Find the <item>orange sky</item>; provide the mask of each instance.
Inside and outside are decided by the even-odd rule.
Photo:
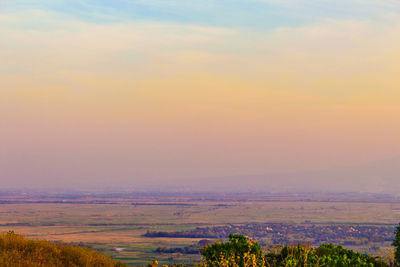
[[[129,20],[110,23],[95,23],[45,10],[26,10],[0,13],[0,59],[0,118],[1,174],[6,187],[47,185],[55,187],[65,185],[84,187],[94,183],[103,186],[125,183],[131,186],[166,185],[172,180],[189,184],[200,177],[216,177],[312,170],[365,163],[396,157],[400,154],[400,39],[400,17],[393,15],[383,21],[367,19],[323,19],[299,26],[283,26],[261,32],[253,28],[198,25],[193,23]]]

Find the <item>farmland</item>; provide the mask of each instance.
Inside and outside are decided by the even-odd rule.
[[[226,238],[230,232],[242,233],[255,238],[265,245],[271,244],[294,243],[300,241],[315,245],[326,242],[331,242],[364,252],[373,253],[390,246],[394,227],[400,220],[400,202],[398,198],[384,195],[334,194],[306,194],[302,195],[286,194],[270,194],[154,193],[86,194],[81,193],[67,194],[46,194],[40,193],[2,192],[0,196],[0,232],[11,230],[29,237],[88,246],[133,265],[142,265],[156,258],[162,263],[181,262],[190,262],[200,258],[194,251],[199,247],[198,243]]]

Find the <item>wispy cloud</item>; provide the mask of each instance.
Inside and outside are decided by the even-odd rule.
[[[87,0],[55,1],[7,0],[0,3],[2,12],[16,11],[26,9],[39,9],[67,14],[76,18],[93,22],[109,22],[131,20],[147,20],[194,24],[222,27],[246,27],[258,30],[269,30],[276,27],[302,25],[315,22],[322,19],[382,19],[390,13],[398,13],[400,9],[400,3],[395,0],[380,1],[374,0],[367,0],[361,1],[357,0],[321,1],[313,0],[309,1],[305,0],[234,0],[208,0],[196,1],[174,0],[126,0],[104,1]]]
[[[111,180],[134,184],[145,180],[162,181],[161,177],[187,179],[287,170],[309,169],[389,157],[400,154],[400,99],[398,71],[400,67],[400,17],[377,2],[367,0],[364,7],[360,1],[329,3],[325,1],[269,1],[264,3],[252,1],[199,1],[193,6],[190,2],[172,1],[16,1],[1,1],[0,16],[0,95],[0,147],[0,169],[8,184],[24,183],[29,177],[44,185],[56,177],[65,182],[88,183],[102,181],[106,184]],[[339,10],[348,9],[345,16]],[[358,6],[363,10],[350,9]],[[318,7],[326,8],[320,13]]]

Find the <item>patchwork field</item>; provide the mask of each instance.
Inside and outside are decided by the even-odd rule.
[[[91,247],[133,265],[143,265],[156,257],[160,263],[183,262],[189,263],[200,258],[195,252],[198,242],[205,239],[212,241],[226,236],[228,231],[242,231],[266,244],[282,240],[286,242],[294,242],[300,238],[305,238],[298,229],[310,229],[310,233],[305,241],[315,243],[327,240],[364,252],[374,252],[390,246],[390,236],[396,224],[400,222],[400,202],[396,199],[383,200],[375,197],[367,197],[363,199],[352,199],[340,197],[327,200],[317,197],[305,199],[294,196],[290,197],[284,196],[275,198],[237,197],[233,195],[221,197],[206,197],[201,199],[196,195],[164,196],[145,195],[103,196],[54,196],[48,197],[33,195],[2,195],[0,199],[0,232],[12,230],[28,237],[80,244]],[[192,253],[171,253],[191,245]],[[158,233],[161,237],[144,236],[149,232]],[[164,233],[175,233],[170,236],[162,236]],[[273,229],[286,229],[278,233]]]

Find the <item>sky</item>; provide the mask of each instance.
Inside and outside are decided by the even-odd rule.
[[[2,188],[128,188],[134,190],[318,190],[383,192],[400,189],[400,0],[198,0],[79,0],[0,0],[0,182]]]

